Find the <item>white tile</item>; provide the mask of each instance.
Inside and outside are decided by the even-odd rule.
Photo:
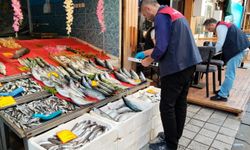
[[[192,141],[190,145],[188,147],[189,149],[194,150],[208,150],[209,148],[209,146],[205,145],[195,141]]]
[[[234,142],[235,138],[228,136],[220,134],[219,133],[216,137],[216,140],[226,143],[230,145],[232,145]]]
[[[215,140],[214,141],[211,146],[211,147],[221,150],[231,150],[231,148],[232,146],[228,144]]]
[[[220,126],[213,124],[209,123],[205,123],[204,128],[212,131],[218,132],[220,128]]]
[[[184,146],[178,145],[178,146],[177,150],[185,150],[186,148]]]
[[[187,147],[191,141],[191,140],[183,136],[179,139],[179,145],[184,146],[182,147]]]
[[[187,124],[186,124],[184,128],[190,131],[192,131],[196,133],[200,131],[201,127],[193,125],[189,123]]]
[[[189,107],[188,105],[187,111],[194,113],[196,113],[202,108],[200,106],[194,105],[190,105]]]
[[[219,150],[217,149],[212,147],[210,148],[208,149],[210,150]]]
[[[196,135],[196,136],[194,140],[198,142],[206,145],[209,146],[212,144],[213,139],[210,138],[200,134]]]
[[[208,115],[204,115],[196,114],[192,117],[195,119],[203,121],[207,121],[209,118],[209,116]]]
[[[240,120],[236,119],[227,118],[224,123],[223,126],[224,127],[226,127],[234,130],[238,130],[240,125]]]
[[[224,122],[225,121],[217,118],[209,118],[207,122],[221,126]]]
[[[203,128],[204,129],[200,129],[202,130],[198,133],[201,134],[207,137],[214,139],[215,138],[217,133],[213,131],[208,130]]]
[[[204,127],[203,126],[205,123],[206,122],[194,119],[191,119],[189,123],[200,127]]]
[[[212,109],[207,108],[204,108],[200,109],[200,111],[196,114],[198,114],[205,116],[203,115],[208,116],[210,117],[213,113],[215,111]]]
[[[193,139],[195,137],[196,133],[185,129],[183,131],[183,136],[189,138],[189,139]]]
[[[186,117],[185,124],[186,125],[191,119],[192,118]]]
[[[221,128],[219,131],[219,133],[230,136],[231,137],[235,137],[237,133],[237,132],[238,131],[234,130],[228,128],[222,127]]]
[[[188,111],[187,112],[187,116],[191,118],[195,115],[195,113]]]

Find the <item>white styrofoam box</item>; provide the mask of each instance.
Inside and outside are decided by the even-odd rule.
[[[103,120],[104,120],[110,123],[114,125],[118,132],[118,136],[119,138],[123,138],[127,136],[129,134],[136,131],[137,128],[142,126],[148,122],[151,121],[152,117],[152,112],[153,106],[151,103],[146,109],[140,112],[135,113],[135,114],[126,120],[120,122],[116,122],[112,120],[101,116],[93,111],[90,112],[91,115],[96,116],[97,116]],[[112,105],[116,103],[121,103],[118,101],[115,102],[114,101]],[[104,110],[107,108],[102,108],[100,109]],[[107,104],[106,106],[103,107],[107,107]]]
[[[159,108],[160,102],[156,102],[158,103],[154,103],[153,106],[152,111],[152,115],[153,117],[158,116],[160,116],[160,109]]]
[[[86,149],[90,149],[95,150],[104,149],[102,148],[103,143],[107,143],[104,146],[111,149],[116,149],[117,145],[116,146],[117,136],[117,130],[114,129],[114,126],[113,126],[107,122],[105,122],[102,120],[96,117],[92,116],[88,114],[84,114],[84,115],[77,118],[73,120],[59,126],[47,132],[42,134],[35,137],[30,138],[28,141],[28,145],[29,149],[34,150],[32,149],[41,150],[46,150],[38,144],[44,141],[47,141],[47,139],[55,135],[56,135],[57,132],[66,129],[71,130],[72,128],[75,124],[84,120],[88,120],[95,121],[97,124],[105,126],[109,128],[109,130],[103,134],[97,137],[92,141],[80,148],[81,150]]]
[[[163,127],[164,126],[161,125],[157,126],[151,130],[151,135],[150,136],[151,140],[154,140],[158,134],[159,132],[163,132]]]
[[[151,132],[152,128],[152,120],[151,120],[147,122],[142,125],[137,127],[135,131],[135,137],[138,138],[139,138],[147,133]]]
[[[150,142],[151,138],[151,132],[148,132],[146,133],[140,137],[138,138],[137,142],[136,146],[137,144],[137,150],[139,150],[140,149],[148,143]]]
[[[153,128],[160,126],[158,125],[162,125],[161,116],[154,116],[152,119],[152,129],[155,129]]]
[[[136,140],[138,140],[135,135],[135,132],[133,132],[129,134],[128,133],[126,137],[118,138],[117,143],[117,150],[125,150],[132,149],[136,149],[137,145]]]

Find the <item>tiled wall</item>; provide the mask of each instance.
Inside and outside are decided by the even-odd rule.
[[[104,11],[106,28],[106,32],[101,33],[100,27],[97,19],[96,12],[96,8],[98,0],[74,0],[74,4],[75,3],[85,2],[85,8],[75,8],[74,15],[74,19],[71,36],[77,37],[86,41],[100,48],[105,50],[106,52],[119,57],[119,10],[120,0],[104,0],[104,5],[105,9]],[[43,5],[45,2],[45,0],[31,0],[32,21],[34,24],[34,31],[51,32],[56,32],[62,35],[66,35],[65,24],[66,21],[65,16],[65,11],[63,5],[63,0],[50,0],[51,6],[51,14],[43,14]],[[36,24],[39,25],[36,29]],[[49,25],[43,24],[48,23]]]

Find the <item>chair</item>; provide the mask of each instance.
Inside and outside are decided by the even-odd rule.
[[[215,49],[214,47],[206,46],[201,46],[203,47],[198,47],[200,54],[202,58],[202,63],[197,65],[196,66],[196,72],[201,73],[206,75],[206,96],[209,97],[209,73],[212,73],[213,77],[213,91],[215,94],[216,90],[216,85],[215,80],[216,82],[215,76],[216,70],[217,72],[217,67],[215,65],[211,65],[211,59],[212,57],[215,53]]]
[[[210,64],[215,65],[217,66],[218,70],[218,77],[219,85],[221,85],[222,79],[221,75],[222,77],[222,68],[224,64],[224,62],[222,60],[218,59],[211,59],[211,60]],[[211,42],[205,41],[203,44],[203,46],[208,46],[210,43]],[[215,46],[215,44],[216,43],[212,42],[212,45]],[[220,56],[219,58],[221,58]]]

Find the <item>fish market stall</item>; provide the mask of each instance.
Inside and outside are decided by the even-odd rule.
[[[28,149],[27,142],[28,139],[81,116],[89,111],[93,108],[98,108],[134,93],[139,90],[148,87],[149,83],[142,73],[138,74],[134,71],[121,68],[114,67],[110,56],[102,53],[84,42],[77,39],[69,38],[59,38],[61,39],[39,40],[17,40],[9,39],[7,41],[2,41],[3,45],[0,49],[2,53],[0,53],[1,62],[0,89],[0,93],[3,97],[3,102],[6,102],[6,97],[11,97],[12,104],[8,103],[0,107],[1,142],[3,146],[3,150],[7,149],[5,134],[5,128],[12,130],[16,135],[24,140],[25,149]],[[125,115],[119,119],[126,119]],[[6,46],[5,43],[13,43]],[[26,47],[21,50],[20,47]]]

